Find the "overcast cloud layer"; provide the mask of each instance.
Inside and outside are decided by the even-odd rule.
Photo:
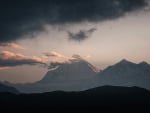
[[[7,42],[16,40],[20,38],[25,35],[32,35],[39,32],[44,30],[44,25],[50,24],[51,25],[60,25],[67,23],[71,24],[72,23],[84,22],[85,21],[94,22],[117,18],[124,15],[127,11],[128,12],[142,8],[147,5],[146,4],[145,0],[44,0],[46,1],[40,0],[28,0],[24,1],[20,0],[6,0],[0,2],[0,17],[1,15],[0,22],[0,43],[3,42]]]

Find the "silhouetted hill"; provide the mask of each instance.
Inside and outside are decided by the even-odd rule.
[[[0,93],[3,92],[8,92],[18,94],[19,92],[20,91],[16,91],[18,90],[14,88],[0,83]]]
[[[130,108],[134,110],[142,109],[146,110],[149,108],[150,98],[150,92],[142,88],[134,87],[127,87],[107,86],[102,86],[104,87],[99,87],[83,91],[77,92],[71,92],[57,91],[39,94],[22,94],[18,95],[7,93],[1,93],[0,96],[1,108],[10,108],[17,109],[21,108],[23,109],[27,109],[31,108],[36,110],[47,109],[50,111],[56,108],[60,109],[59,108],[69,109],[69,107],[76,108],[82,108],[86,109],[92,107],[97,107],[100,109],[99,110],[107,108],[120,109],[125,109]]]

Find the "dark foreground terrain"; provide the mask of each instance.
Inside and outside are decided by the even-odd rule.
[[[127,87],[107,86],[102,86],[104,87],[99,87],[79,92],[69,92],[57,91],[45,93],[37,94],[18,94],[4,93],[0,93],[0,107],[1,111],[19,111],[20,113],[24,111],[31,111],[29,110],[38,111],[68,111],[87,110],[85,111],[94,110],[111,110],[120,110],[123,112],[128,111],[126,110],[133,111],[141,111],[141,112],[149,110],[150,102],[150,92],[142,88],[134,87]]]

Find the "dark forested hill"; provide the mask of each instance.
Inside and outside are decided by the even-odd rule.
[[[77,92],[71,92],[57,91],[45,93],[37,94],[21,94],[17,95],[8,93],[1,93],[0,96],[1,107],[5,110],[14,109],[21,109],[28,110],[32,108],[36,111],[41,110],[59,110],[62,108],[66,109],[73,108],[84,108],[84,109],[92,107],[96,107],[100,110],[107,108],[120,109],[124,109],[131,108],[135,110],[142,109],[148,109],[150,101],[150,92],[142,88],[134,87],[127,87],[107,86],[101,86],[103,87],[99,87],[83,91]]]
[[[20,92],[18,91],[17,90],[17,89],[13,87],[5,85],[0,83],[0,93],[3,92],[8,92],[18,94]]]

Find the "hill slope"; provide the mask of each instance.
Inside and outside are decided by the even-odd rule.
[[[8,92],[18,94],[19,92],[20,91],[16,91],[18,90],[14,88],[0,83],[0,93],[3,92]]]
[[[17,95],[4,93],[0,93],[0,100],[1,108],[5,107],[10,108],[16,109],[20,108],[25,109],[32,108],[36,110],[40,109],[40,110],[44,109],[43,110],[47,108],[50,112],[53,108],[63,108],[68,109],[68,107],[79,108],[77,107],[84,108],[95,107],[99,107],[100,111],[103,108],[111,108],[118,109],[122,108],[126,110],[128,108],[137,109],[135,110],[142,108],[147,109],[145,110],[149,109],[150,97],[150,92],[144,89],[136,87],[124,87],[106,86],[102,86],[104,87],[99,87],[83,91],[73,92],[56,91],[47,93],[37,94],[23,94]]]

